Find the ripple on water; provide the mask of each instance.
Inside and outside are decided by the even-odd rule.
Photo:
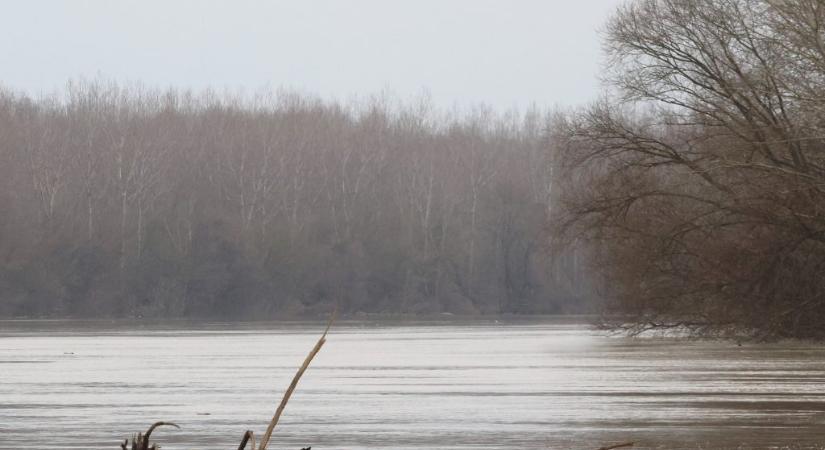
[[[353,323],[338,326],[300,384],[273,439],[278,448],[351,449],[497,449],[596,448],[604,444],[635,440],[644,448],[818,448],[825,439],[825,350],[812,344],[794,343],[740,346],[722,342],[629,339],[601,336],[582,325],[550,323],[378,326]],[[114,449],[122,439],[160,419],[178,422],[182,430],[158,430],[157,437],[166,449],[234,449],[244,429],[263,430],[283,390],[314,341],[321,325],[257,324],[188,325],[186,329],[118,329],[66,323],[35,325],[6,328],[0,336],[0,450],[46,448],[59,437],[61,448]]]

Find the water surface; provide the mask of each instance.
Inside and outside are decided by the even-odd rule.
[[[294,449],[312,445],[313,449],[594,449],[607,444],[636,440],[638,448],[820,448],[825,441],[825,347],[803,343],[759,345],[667,339],[634,339],[605,336],[580,324],[558,323],[488,323],[392,325],[340,323],[298,386],[269,448]],[[116,449],[122,439],[158,420],[176,421],[183,429],[159,429],[155,436],[164,449],[235,449],[246,428],[261,434],[297,368],[319,335],[321,324],[195,324],[139,328],[118,323],[0,322],[0,450],[49,448]]]

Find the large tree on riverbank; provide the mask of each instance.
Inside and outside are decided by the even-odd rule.
[[[762,337],[796,337],[825,338],[825,155],[825,4],[818,0],[636,0],[621,7],[610,20],[605,31],[610,83],[615,89],[611,97],[561,122],[557,130],[564,167],[564,210],[555,224],[567,234],[590,241],[592,261],[615,318],[611,326],[631,326],[634,330],[683,326],[704,333],[749,333]]]

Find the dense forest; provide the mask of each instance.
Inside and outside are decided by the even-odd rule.
[[[536,112],[500,114],[482,107],[455,114],[436,110],[427,99],[399,103],[385,97],[345,104],[287,92],[241,95],[158,90],[100,82],[71,83],[62,94],[37,99],[7,90],[0,98],[0,316],[105,316],[269,318],[315,315],[336,303],[344,313],[473,314],[590,312],[601,306],[607,327],[638,332],[654,329],[680,329],[707,335],[825,338],[825,129],[825,4],[818,0],[634,0],[621,6],[604,26],[604,96],[591,105],[555,114]]]
[[[635,330],[683,328],[703,334],[747,334],[763,339],[788,337],[825,338],[825,140],[825,4],[820,0],[638,0],[622,6],[605,27],[608,70],[605,76],[613,92],[602,101],[567,117],[557,127],[559,175],[563,211],[554,218],[556,234],[588,242],[590,267],[607,300],[608,326]]]
[[[485,107],[455,115],[435,111],[426,97],[406,105],[383,97],[343,105],[289,92],[250,95],[162,91],[99,81],[72,82],[60,95],[36,98],[5,90],[0,98],[0,317],[181,317],[278,318],[316,315],[337,304],[343,313],[474,314],[571,312],[589,308],[582,283],[569,268],[577,255],[572,250],[552,259],[546,251],[546,226],[553,199],[552,166],[547,142],[549,115],[537,113],[497,115]]]

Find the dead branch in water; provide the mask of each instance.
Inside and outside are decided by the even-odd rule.
[[[629,447],[633,447],[635,444],[635,442],[625,442],[627,443],[623,443],[599,448],[598,450],[611,450],[621,448]]]
[[[250,440],[251,438],[251,448],[254,450],[255,447],[254,434],[251,430],[247,430],[244,434],[241,442],[239,445],[238,450],[244,450],[246,446],[246,445]]]
[[[180,428],[177,424],[170,422],[164,422],[160,421],[151,425],[145,434],[138,433],[137,435],[133,436],[132,443],[130,450],[157,450],[157,445],[153,445],[149,448],[150,442],[150,436],[155,429],[160,426],[172,426],[179,429]],[[129,442],[128,439],[121,444],[122,450],[126,450]]]
[[[319,352],[326,341],[326,337],[336,318],[336,312],[333,313],[323,333],[294,376],[264,434],[259,446],[256,449],[254,433],[250,430],[245,431],[237,450],[246,450],[247,444],[250,444],[250,450],[266,450],[273,431],[277,424],[292,394],[295,390],[299,381],[314,358]],[[157,444],[149,447],[149,440],[152,433],[158,426],[172,426],[180,428],[177,424],[169,422],[156,422],[143,434],[139,433],[133,437],[132,446],[127,450],[158,450]],[[611,450],[634,446],[635,442],[627,442],[619,444],[601,447],[597,450]],[[129,443],[128,439],[121,444],[121,450],[126,450]],[[310,446],[300,450],[311,450]]]
[[[270,437],[299,381],[311,362],[318,353],[326,341],[326,337],[337,316],[337,308],[330,318],[323,333],[304,361],[293,378],[273,416],[261,441],[260,445],[256,449],[255,440],[255,435],[250,429],[245,432],[239,445],[237,450],[245,450],[247,445],[250,444],[250,450],[266,450]],[[121,450],[158,450],[156,445],[149,447],[149,440],[150,436],[155,429],[160,426],[173,426],[180,429],[179,425],[169,422],[156,422],[143,434],[139,433],[133,437],[131,447],[129,447],[129,439],[125,440],[121,445]],[[312,447],[308,447],[301,450],[308,450]]]
[[[266,450],[269,441],[272,433],[285,407],[303,374],[326,341],[326,337],[329,330],[335,320],[337,311],[334,311],[328,323],[326,328],[316,344],[307,356],[302,365],[293,378],[278,407],[267,429],[262,438],[258,450]]]

